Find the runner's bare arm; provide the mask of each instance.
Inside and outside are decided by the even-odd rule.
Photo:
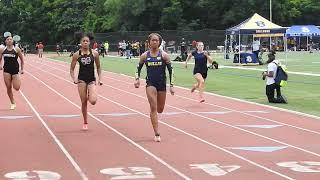
[[[101,85],[103,84],[101,78],[102,77],[101,74],[101,66],[100,62],[99,53],[97,51],[93,51],[94,53],[95,59],[95,63],[97,68],[98,80],[98,84]]]
[[[20,48],[18,47],[16,48],[17,52],[17,53],[21,63],[21,74],[25,73],[24,72],[23,69],[24,71],[24,58]]]
[[[78,82],[75,78],[74,74],[74,70],[77,62],[77,60],[79,57],[79,51],[78,51],[73,54],[71,63],[70,68],[70,75],[74,83],[77,84]]]

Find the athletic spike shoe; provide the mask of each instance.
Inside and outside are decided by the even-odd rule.
[[[191,91],[192,94],[196,89],[196,86],[193,85]]]
[[[14,110],[16,108],[16,104],[11,104],[10,109],[10,110]]]
[[[88,124],[83,124],[83,126],[82,130],[86,131],[87,129],[88,131]]]
[[[156,134],[154,138],[154,141],[157,142],[161,142],[161,139],[160,134]]]

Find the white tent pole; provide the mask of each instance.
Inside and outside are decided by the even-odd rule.
[[[309,41],[308,43],[309,40],[309,36],[307,36],[307,52],[308,50]]]
[[[252,53],[253,51],[253,44],[255,37],[253,33],[252,36],[252,44],[251,42],[252,46]]]
[[[225,39],[224,52],[224,60],[228,60],[226,59],[227,49],[227,43],[228,45],[227,40],[227,35],[226,33]]]
[[[239,29],[239,64],[241,64],[241,60],[240,62],[241,58],[241,34]]]
[[[269,13],[270,17],[270,22],[272,22],[272,0],[270,0],[269,4],[269,8],[270,12],[269,11],[270,15]]]
[[[288,51],[287,46],[287,38],[285,34],[283,38],[284,38],[284,43],[285,57],[286,57],[285,59],[285,63],[287,66],[287,55]]]

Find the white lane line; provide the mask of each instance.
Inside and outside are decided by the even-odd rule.
[[[70,154],[65,148],[63,145],[55,135],[45,122],[37,111],[28,99],[21,90],[19,91],[22,96],[25,100],[29,106],[35,114],[42,124],[51,136],[59,147],[60,149],[65,155],[71,163],[75,169],[79,174],[83,180],[88,180],[88,178],[84,172],[82,171],[80,167],[73,158]]]
[[[245,157],[238,155],[228,150],[209,142],[202,139],[194,135],[180,129],[176,127],[170,125],[162,121],[159,121],[160,123],[165,125],[173,129],[191,137],[208,145],[214,147],[227,153],[245,161],[253,165],[263,169],[271,173],[278,175],[287,179],[293,180],[294,179],[290,177],[268,168],[264,166],[245,158]],[[149,118],[148,116],[143,113],[125,106],[121,104],[111,100],[103,96],[99,95],[99,97],[100,97],[111,102],[116,104],[127,109],[137,113],[145,117]],[[49,72],[43,71],[42,69],[35,67],[31,65],[33,67],[39,69],[39,70],[52,75],[53,76],[64,81],[69,82],[67,83],[73,84],[73,83],[66,79]],[[75,104],[68,100],[70,102],[76,106],[80,108],[79,106]],[[43,82],[42,81],[35,77],[33,78],[35,78],[39,81]],[[56,91],[49,87],[48,87],[57,93]],[[108,86],[113,88],[113,87],[108,85]],[[67,100],[63,95],[60,96],[64,97]],[[126,92],[130,94],[132,93]],[[136,95],[139,97],[141,96]]]
[[[104,126],[108,128],[126,140],[156,160],[162,164],[182,178],[187,180],[191,180],[191,178],[190,178],[181,172],[176,169],[166,162],[138,144],[123,134],[95,116],[93,114],[89,113],[88,114],[89,116],[96,120]],[[63,95],[45,83],[41,80],[36,77],[30,73],[26,71],[26,73],[41,83],[49,89],[67,101],[79,109],[81,109],[81,107],[67,98]],[[65,80],[66,81],[72,84],[73,84],[72,82]]]

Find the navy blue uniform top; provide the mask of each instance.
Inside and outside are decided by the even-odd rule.
[[[158,54],[156,57],[152,57],[150,53],[150,51],[147,52],[147,57],[145,61],[147,72],[147,76],[146,78],[147,82],[162,83],[166,83],[166,74],[165,70],[166,66],[165,62],[163,61],[161,52],[160,50]]]
[[[19,63],[17,59],[18,59],[18,55],[15,49],[10,50],[6,49],[8,48],[6,47],[2,54],[3,56],[4,61],[4,65],[3,67],[6,73],[6,70],[12,71],[16,71],[19,72]]]
[[[77,61],[78,61],[80,66],[79,70],[78,79],[81,80],[82,80],[88,83],[92,81],[95,81],[94,65],[94,61],[95,59],[91,49],[90,50],[90,54],[81,54],[81,50],[79,50],[79,55],[80,55]]]
[[[194,72],[207,72],[208,68],[207,67],[207,58],[204,53],[205,52],[199,53],[197,51],[193,51],[195,52],[192,52],[192,54],[194,57],[195,61]]]

